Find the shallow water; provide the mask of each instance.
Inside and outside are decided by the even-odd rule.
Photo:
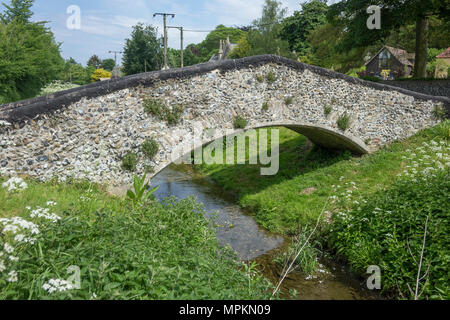
[[[246,261],[253,260],[259,264],[262,274],[276,285],[280,277],[281,267],[272,262],[274,257],[285,250],[290,240],[271,233],[260,227],[251,216],[235,204],[236,200],[233,196],[225,192],[211,181],[197,173],[193,170],[192,166],[184,165],[179,166],[171,165],[152,179],[151,186],[160,186],[154,195],[159,199],[174,196],[181,199],[193,196],[204,205],[208,217],[215,216],[215,222],[217,229],[217,237],[220,245],[224,246],[228,244],[237,252],[239,258]],[[284,293],[281,297],[292,298],[286,294],[294,288],[298,293],[296,298],[303,300],[349,300],[376,299],[375,295],[370,291],[363,289],[362,285],[346,268],[322,258],[320,270],[316,276],[310,276],[301,272],[294,272],[288,275],[281,288]]]

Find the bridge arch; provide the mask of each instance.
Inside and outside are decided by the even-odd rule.
[[[100,183],[119,185],[129,184],[134,174],[144,173],[147,165],[153,166],[156,173],[172,162],[171,154],[177,146],[191,143],[189,136],[199,134],[188,128],[196,121],[201,122],[203,128],[218,128],[217,138],[227,135],[226,130],[233,130],[233,119],[240,114],[248,120],[248,129],[283,126],[305,135],[314,143],[329,148],[349,150],[358,154],[373,152],[393,141],[410,137],[417,132],[440,122],[433,113],[438,107],[450,114],[450,98],[435,97],[358,79],[313,66],[271,55],[265,55],[235,60],[230,60],[165,71],[151,72],[93,84],[47,96],[0,106],[0,175],[24,174],[43,179],[74,177]],[[153,160],[146,160],[138,165],[136,173],[123,171],[121,164],[123,156],[130,151],[140,154],[140,146],[147,137],[154,137],[160,145],[160,151]],[[148,98],[157,100],[171,108],[179,103],[185,107],[179,125],[169,124],[155,116],[146,113],[143,101]],[[347,130],[340,130],[337,122],[344,115],[348,115],[351,121]],[[324,114],[324,107],[331,107],[331,113]],[[262,108],[267,103],[268,109]]]

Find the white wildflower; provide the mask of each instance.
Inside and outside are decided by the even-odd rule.
[[[13,270],[8,273],[9,277],[8,277],[7,281],[12,283],[13,282],[17,282],[18,280],[17,272],[14,270]]]
[[[8,189],[8,191],[14,191],[16,190],[21,191],[27,189],[28,186],[24,180],[18,177],[12,177],[14,178],[10,178],[6,183],[5,181],[2,185],[3,187]]]
[[[62,218],[52,213],[50,213],[48,208],[44,208],[38,207],[38,208],[34,210],[30,213],[30,217],[33,218],[37,217],[39,218],[43,218],[51,221],[55,223]]]
[[[42,288],[50,293],[57,292],[55,291],[62,292],[69,290],[74,289],[74,286],[72,284],[65,280],[59,279],[50,279],[49,281],[42,286]]]
[[[10,244],[6,243],[4,245],[4,249],[7,253],[11,253],[14,252],[14,246],[13,248]]]

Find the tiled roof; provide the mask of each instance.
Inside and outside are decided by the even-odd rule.
[[[386,48],[392,55],[396,57],[396,59],[400,61],[403,65],[414,66],[415,54],[413,53],[409,53],[405,50],[388,46],[384,46],[374,57],[367,62],[366,61],[366,65],[368,64],[376,57]]]
[[[448,48],[443,52],[437,56],[435,57],[438,58],[450,58],[450,47]]]

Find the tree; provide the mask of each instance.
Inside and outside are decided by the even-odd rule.
[[[3,15],[0,15],[0,19],[2,23],[8,24],[14,21],[21,23],[25,23],[29,22],[30,18],[32,17],[33,13],[30,8],[32,7],[34,0],[11,0],[11,4],[9,5],[3,3],[3,6],[7,9]]]
[[[107,70],[108,71],[112,71],[116,65],[115,60],[113,59],[106,59],[102,61],[102,65],[103,69]]]
[[[13,1],[10,6],[4,5],[6,9],[2,17],[2,21],[0,24],[0,101],[3,103],[34,97],[40,92],[41,88],[57,78],[64,66],[64,61],[60,54],[60,45],[56,43],[53,33],[46,27],[44,22],[29,22],[28,20],[32,13],[28,12],[33,2],[21,1]]]
[[[94,55],[90,57],[87,63],[87,66],[94,67],[96,69],[98,69],[102,67],[103,63],[101,59],[96,55]]]
[[[218,53],[220,42],[220,40],[225,40],[229,37],[231,43],[237,43],[246,33],[239,29],[231,27],[227,27],[223,25],[218,25],[214,31],[210,32],[207,36],[205,40],[195,47],[199,50],[202,62],[209,61],[214,54]]]
[[[254,21],[253,24],[257,27],[250,30],[248,34],[247,40],[250,46],[250,55],[269,54],[274,54],[293,58],[293,55],[290,51],[288,41],[280,39],[281,26],[280,21],[282,21],[286,14],[287,10],[281,7],[282,3],[275,0],[265,0],[265,4],[263,8],[262,17]]]
[[[315,0],[301,4],[302,8],[302,12],[295,11],[293,16],[287,18],[283,21],[281,33],[281,37],[289,42],[290,48],[291,50],[295,50],[299,55],[306,55],[310,46],[307,38],[310,32],[325,24],[328,7],[325,0]]]
[[[161,42],[157,36],[157,28],[153,26],[140,23],[133,27],[133,30],[130,39],[127,39],[124,49],[123,62],[123,72],[128,75],[140,73],[146,71],[153,71],[161,68]]]
[[[250,45],[247,39],[247,34],[246,34],[238,41],[237,45],[239,45],[230,53],[229,57],[232,59],[237,59],[246,57],[250,55],[251,49]]]
[[[341,50],[344,51],[354,47],[363,47],[381,40],[385,40],[393,31],[411,23],[415,23],[415,50],[416,56],[414,76],[419,78],[426,76],[426,70],[429,30],[429,20],[431,16],[440,16],[447,20],[450,15],[450,4],[448,1],[436,0],[405,0],[401,1],[395,0],[345,0],[330,6],[328,17],[330,21],[344,21],[348,31],[341,45]],[[382,20],[381,29],[368,30],[366,23],[368,18],[367,9],[371,5],[376,5],[380,6]]]

